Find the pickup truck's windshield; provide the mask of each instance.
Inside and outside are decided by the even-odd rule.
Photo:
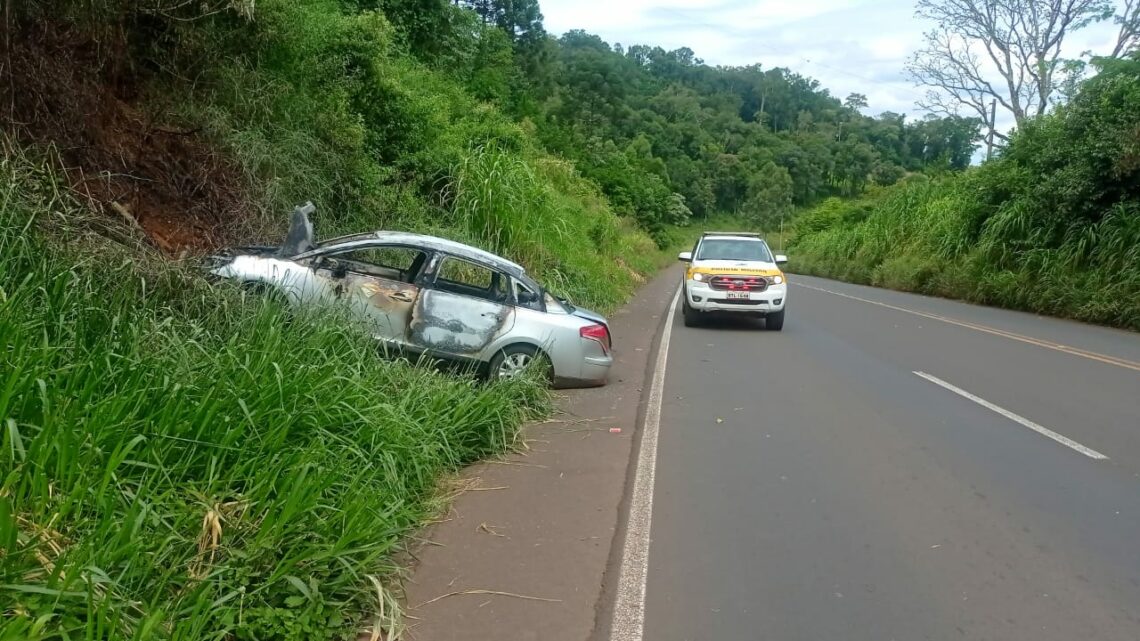
[[[705,239],[700,244],[695,260],[727,260],[750,261],[773,262],[773,258],[765,243],[761,240],[731,239]]]

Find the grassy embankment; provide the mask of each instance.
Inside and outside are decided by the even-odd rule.
[[[0,592],[3,611],[1,638],[213,639],[348,638],[362,620],[385,610],[373,582],[392,570],[387,560],[402,536],[429,515],[440,476],[512,445],[518,425],[546,408],[545,394],[529,383],[487,385],[404,364],[379,361],[373,346],[324,316],[284,322],[279,308],[224,287],[213,287],[186,271],[80,234],[69,226],[81,213],[48,175],[6,159],[0,166],[0,329],[5,345],[0,372]]]
[[[1113,61],[1085,84],[1071,103],[1023,126],[998,158],[963,174],[930,180],[919,176],[852,201],[829,200],[798,217],[790,249],[792,271],[941,296],[1140,330],[1140,59]]]

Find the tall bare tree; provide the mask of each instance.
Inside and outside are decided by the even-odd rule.
[[[925,34],[925,46],[913,55],[907,66],[909,74],[920,85],[930,87],[925,100],[919,106],[935,113],[956,114],[963,108],[975,114],[988,124],[991,136],[1004,140],[1008,137],[994,129],[988,104],[994,100],[1020,124],[1027,118],[1044,113],[1051,97],[1058,88],[1058,72],[1064,64],[1061,50],[1066,37],[1092,23],[1112,18],[1115,12],[1111,0],[918,0],[916,14],[936,22],[936,27]],[[1126,42],[1117,48],[1126,48],[1136,38],[1134,18],[1130,33],[1128,20],[1122,22],[1121,38]],[[1126,0],[1125,16],[1136,11],[1134,7],[1140,0]]]
[[[1121,57],[1140,48],[1140,0],[1125,0],[1121,9],[1114,17],[1114,21],[1119,27],[1117,39],[1111,57]]]

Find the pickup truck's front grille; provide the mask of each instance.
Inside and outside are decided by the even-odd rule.
[[[746,276],[718,275],[712,277],[709,282],[710,287],[715,290],[728,291],[737,291],[760,292],[764,291],[768,286],[768,282],[766,278],[761,276]]]

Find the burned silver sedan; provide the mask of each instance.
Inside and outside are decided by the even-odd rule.
[[[613,360],[609,327],[606,318],[554,297],[526,274],[522,266],[485,251],[446,239],[404,232],[380,231],[316,242],[308,216],[314,208],[309,204],[294,211],[288,236],[282,247],[244,247],[210,258],[209,272],[279,295],[291,305],[346,303],[353,319],[359,320],[378,341],[403,353],[474,364],[489,376],[503,378],[515,377],[533,363],[545,368],[556,385],[604,385]]]

